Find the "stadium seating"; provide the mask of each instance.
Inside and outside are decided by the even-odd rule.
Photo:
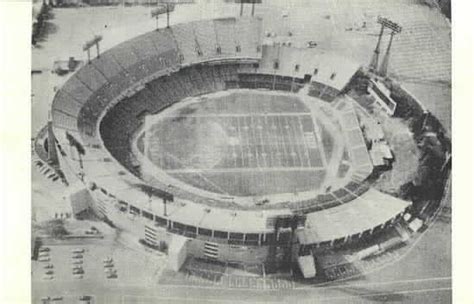
[[[324,100],[333,101],[358,67],[352,65],[348,68],[336,63],[323,54],[316,54],[312,51],[276,46],[261,47],[261,19],[244,17],[200,21],[175,25],[170,28],[151,32],[129,40],[105,52],[78,71],[55,96],[52,113],[55,128],[77,133],[90,149],[104,145],[103,154],[108,157],[108,152],[132,173],[143,181],[161,189],[168,189],[168,185],[152,177],[143,177],[139,160],[134,156],[130,141],[141,126],[144,114],[153,114],[187,97],[210,93],[232,88],[257,88],[296,92],[304,86],[307,74],[312,76],[310,93]],[[341,110],[347,118],[344,122],[343,129],[352,148],[349,152],[351,158],[363,165],[354,169],[352,180],[344,187],[295,204],[283,203],[278,206],[270,205],[261,208],[275,209],[284,207],[301,210],[306,213],[336,207],[364,194],[369,188],[365,181],[371,165],[363,150],[363,142],[357,122],[344,104]],[[176,187],[169,191],[180,198],[214,207],[236,209],[244,208],[232,202],[224,202],[197,195]],[[122,172],[124,180],[128,178],[136,182],[120,167],[112,167],[113,161],[107,169],[111,172]],[[105,158],[102,154],[92,152],[90,156],[91,165],[94,159]],[[97,178],[104,172],[93,172]],[[95,133],[98,125],[101,134]],[[318,73],[312,74],[316,68]],[[255,240],[248,243],[255,244]]]
[[[77,118],[74,116],[69,115],[58,110],[53,110],[52,113],[52,117],[55,122],[55,124],[59,127],[63,129],[69,130],[73,130],[73,131],[77,130]]]
[[[213,20],[207,21],[208,20],[199,22],[194,28],[194,31],[197,43],[202,51],[204,57],[211,58],[216,57],[220,57],[217,51],[217,41],[215,28]]]
[[[221,48],[221,55],[224,57],[231,57],[236,55],[236,47],[238,44],[235,39],[236,35],[235,32],[236,22],[236,18],[227,18],[223,19],[218,19],[214,20],[214,24],[215,28],[217,45]]]
[[[55,101],[52,106],[53,110],[57,110],[70,115],[74,117],[78,117],[77,116],[80,111],[82,107],[82,105],[73,98],[68,95],[64,90],[59,90],[56,94],[54,99]]]
[[[85,104],[85,103],[93,93],[93,91],[88,87],[79,79],[74,75],[73,75],[64,85],[61,89],[65,91],[68,95],[79,103],[81,104]]]
[[[78,71],[75,75],[77,78],[93,92],[97,91],[98,89],[107,83],[107,79],[96,69],[94,65],[88,64],[85,65],[85,66]]]
[[[236,33],[236,38],[238,45],[235,47],[240,46],[240,51],[244,57],[253,58],[259,57],[259,53],[260,39],[261,32],[259,19],[253,18],[240,18],[237,22],[235,29]]]
[[[184,24],[179,24],[173,27],[172,28],[172,33],[176,40],[183,57],[182,65],[187,65],[199,62],[200,60],[198,52],[198,46],[196,42],[196,38],[194,34],[194,23],[186,23]]]

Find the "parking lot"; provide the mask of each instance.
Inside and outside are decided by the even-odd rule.
[[[32,280],[35,287],[33,291],[33,303],[42,303],[42,299],[48,299],[52,303],[83,303],[79,301],[79,296],[89,296],[96,297],[107,293],[109,289],[124,286],[147,286],[152,283],[160,273],[161,268],[166,264],[163,257],[127,249],[120,245],[110,246],[110,244],[93,244],[79,245],[78,244],[63,244],[45,245],[40,248],[38,260],[32,262]],[[84,294],[73,291],[78,287],[83,290]],[[85,291],[94,291],[88,293]]]

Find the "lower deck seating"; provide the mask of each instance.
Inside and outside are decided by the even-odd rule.
[[[262,89],[275,90],[297,92],[305,85],[302,79],[290,77],[286,77],[275,75],[262,74],[246,73],[239,73],[238,80],[237,84],[231,83],[231,85],[237,85],[237,87],[251,89]]]
[[[323,100],[328,102],[332,102],[337,96],[339,93],[339,91],[327,85],[318,82],[312,81],[311,84],[309,91],[309,95]]]

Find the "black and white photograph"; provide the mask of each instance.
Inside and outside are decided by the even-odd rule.
[[[28,259],[32,303],[135,304],[178,303],[455,303],[452,290],[452,160],[457,157],[452,148],[452,3],[447,0],[32,0],[29,45],[31,50],[30,92],[29,160],[31,199],[27,204],[31,217],[23,219],[30,232]],[[456,205],[473,202],[457,200]]]

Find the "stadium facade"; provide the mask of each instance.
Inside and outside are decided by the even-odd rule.
[[[60,165],[68,180],[80,180],[77,192],[91,197],[89,206],[103,219],[117,227],[132,233],[141,242],[159,250],[167,250],[172,267],[178,270],[188,256],[223,262],[252,264],[279,267],[290,262],[299,263],[302,271],[311,277],[312,259],[319,251],[362,240],[383,232],[398,222],[411,206],[411,202],[391,196],[371,187],[370,177],[376,167],[382,166],[389,156],[376,149],[383,141],[383,131],[365,110],[346,94],[347,87],[362,67],[352,61],[315,50],[263,43],[262,19],[244,17],[207,20],[181,24],[147,33],[120,44],[93,59],[70,78],[57,93],[52,104],[52,124]],[[224,91],[263,90],[317,100],[326,104],[332,114],[347,153],[342,163],[349,167],[340,183],[321,186],[318,191],[249,197],[224,197],[211,191],[196,191],[194,186],[182,187],[150,172],[146,155],[138,156],[133,150],[132,142],[143,127],[146,117],[157,114],[187,98]]]

